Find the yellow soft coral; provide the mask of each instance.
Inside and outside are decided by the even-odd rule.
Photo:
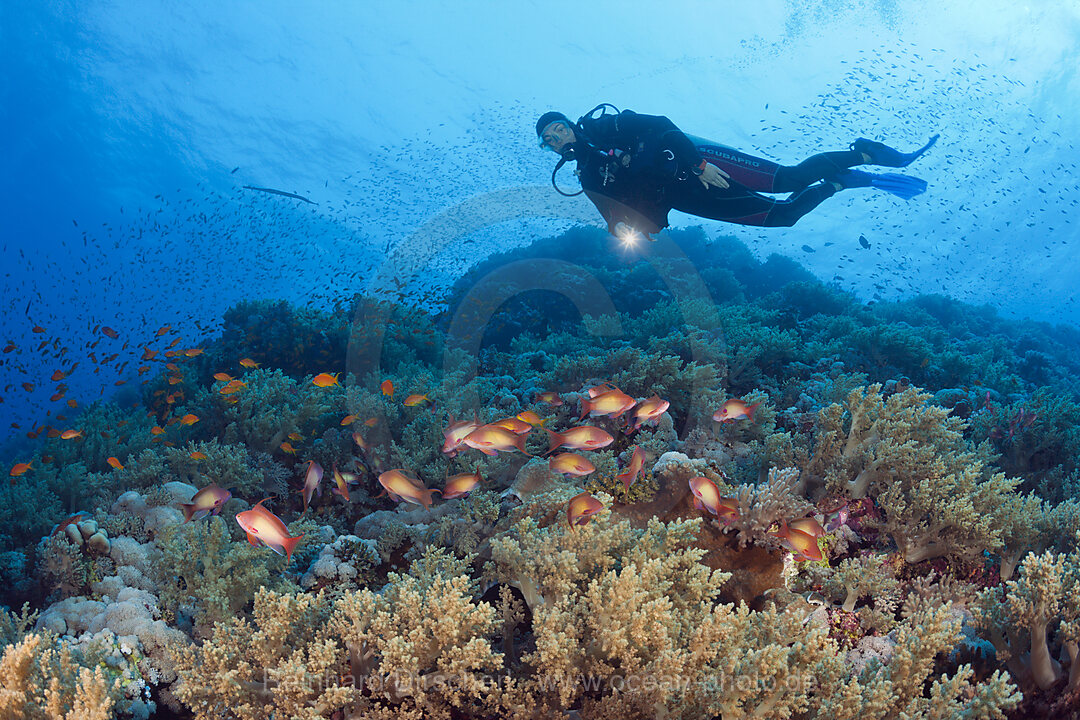
[[[980,594],[973,609],[976,619],[986,631],[1001,656],[1009,661],[1009,668],[1023,681],[1029,679],[1044,690],[1051,688],[1060,678],[1060,666],[1050,651],[1048,633],[1053,622],[1062,621],[1060,638],[1071,657],[1076,653],[1077,629],[1080,615],[1080,553],[1058,554],[1049,551],[1040,555],[1028,554],[1020,565],[1018,578],[1007,582],[1003,587],[989,588]],[[1070,675],[1070,688],[1080,684],[1080,674],[1074,660]],[[1025,630],[1027,637],[1027,656],[1023,652]]]
[[[114,717],[113,708],[123,693],[118,679],[109,681],[101,667],[89,669],[67,643],[58,641],[54,635],[37,633],[27,635],[14,645],[7,646],[0,661],[0,720],[110,720]]]

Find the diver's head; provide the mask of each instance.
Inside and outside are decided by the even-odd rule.
[[[536,131],[542,148],[551,150],[562,155],[565,149],[578,140],[574,131],[574,123],[562,113],[552,111],[543,114],[536,123]]]

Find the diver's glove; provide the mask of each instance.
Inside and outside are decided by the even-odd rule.
[[[917,150],[910,153],[904,153],[881,143],[862,138],[858,138],[850,147],[855,151],[866,154],[871,158],[868,163],[888,167],[899,168],[906,167],[932,147],[940,137],[936,133],[926,144]]]
[[[876,174],[853,169],[847,169],[828,180],[839,183],[844,189],[864,187],[873,187],[890,193],[907,200],[925,192],[927,188],[927,182],[918,178],[892,173]]]

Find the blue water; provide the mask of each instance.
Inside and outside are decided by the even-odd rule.
[[[575,117],[600,102],[671,117],[684,130],[787,163],[867,135],[912,148],[937,131],[943,139],[916,169],[931,190],[908,204],[885,194],[851,193],[832,200],[792,230],[764,230],[703,222],[709,234],[733,233],[760,255],[782,252],[806,264],[817,276],[868,299],[937,292],[1019,316],[1074,323],[1080,318],[1076,297],[1077,118],[1076,114],[1078,11],[1072,3],[1018,7],[1011,3],[761,3],[733,9],[681,2],[642,21],[615,4],[462,5],[418,14],[392,3],[304,6],[288,3],[242,3],[209,9],[193,4],[44,3],[6,4],[1,11],[3,170],[3,338],[26,350],[1,369],[4,387],[52,367],[32,353],[34,323],[72,347],[85,343],[94,324],[103,322],[126,334],[170,323],[194,341],[238,298],[273,297],[322,304],[366,286],[386,256],[432,218],[488,193],[536,187],[534,203],[511,202],[508,233],[485,231],[486,218],[461,220],[470,242],[458,240],[425,279],[441,287],[496,245],[529,243],[527,229],[554,230],[598,218],[584,199],[562,200],[544,188],[554,157],[537,151],[531,133],[535,117],[554,106]],[[10,422],[46,407],[41,395],[7,389],[2,410]],[[299,192],[318,206],[239,189],[246,184]],[[87,398],[101,391],[96,378],[73,376],[68,383]],[[874,240],[872,252],[858,252],[858,235]],[[676,226],[700,222],[674,212]]]

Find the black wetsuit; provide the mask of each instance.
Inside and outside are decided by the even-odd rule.
[[[863,163],[862,154],[854,151],[827,152],[815,155],[796,166],[785,166],[718,145],[696,145],[666,117],[639,114],[629,110],[582,120],[577,130],[583,135],[574,146],[579,179],[587,196],[599,209],[612,232],[617,222],[624,222],[640,232],[655,233],[668,225],[668,212],[673,209],[701,217],[745,225],[766,226],[790,226],[837,191],[831,182],[813,183],[835,175],[842,170]],[[730,174],[729,188],[706,187],[693,171],[703,159]],[[794,193],[783,201],[759,193]]]

